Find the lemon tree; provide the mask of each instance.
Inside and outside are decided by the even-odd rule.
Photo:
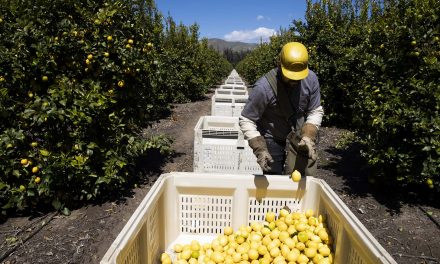
[[[397,185],[422,185],[425,189],[440,190],[440,114],[440,84],[438,80],[440,73],[440,28],[439,18],[440,8],[436,0],[396,1],[381,1],[371,0],[351,1],[322,0],[307,2],[305,21],[295,20],[288,31],[283,31],[269,43],[262,44],[245,58],[237,67],[238,72],[247,80],[254,82],[276,64],[276,59],[282,45],[289,41],[299,41],[305,44],[310,54],[309,68],[318,74],[321,87],[322,103],[325,110],[324,125],[335,125],[356,131],[357,140],[363,148],[361,153],[372,169],[371,176],[379,178],[375,181]]]
[[[179,38],[174,47],[169,41],[175,34],[169,31],[163,17],[156,9],[154,1],[82,1],[42,0],[36,4],[29,0],[15,1],[0,1],[0,140],[0,201],[2,213],[53,205],[57,209],[71,207],[85,201],[105,198],[132,186],[138,167],[154,153],[159,152],[165,155],[170,152],[170,139],[162,135],[147,138],[142,135],[142,130],[169,111],[171,103],[191,100],[197,98],[232,69],[230,64],[198,38],[198,28],[181,26],[179,30]],[[175,74],[184,68],[181,78]],[[187,43],[191,48],[191,52],[187,52]]]

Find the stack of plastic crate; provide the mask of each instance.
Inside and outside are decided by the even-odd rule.
[[[227,173],[241,173],[262,174],[261,169],[256,160],[256,158],[240,130],[238,118],[248,99],[248,93],[247,88],[235,69],[228,77],[223,85],[216,89],[212,99],[211,116],[201,116],[194,130],[194,172]]]
[[[216,89],[215,93],[212,99],[211,115],[216,116],[226,116],[230,117],[234,116],[239,117],[248,99],[248,93],[247,88],[244,83],[240,77],[237,73],[233,71],[228,77],[225,82],[225,84]]]

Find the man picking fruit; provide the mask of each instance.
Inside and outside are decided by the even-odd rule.
[[[284,45],[280,53],[280,62],[278,67],[271,70],[257,81],[247,103],[244,108],[239,119],[240,127],[249,143],[264,173],[273,174],[291,174],[295,168],[303,175],[310,176],[315,176],[317,155],[315,146],[318,132],[324,112],[320,102],[320,89],[318,79],[315,73],[308,68],[308,53],[306,47],[298,42],[291,42]]]

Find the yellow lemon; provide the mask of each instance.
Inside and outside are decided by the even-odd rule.
[[[273,212],[268,212],[265,217],[265,220],[268,222],[273,222],[275,219],[275,213]]]
[[[311,209],[307,209],[309,210],[306,210],[305,214],[306,218],[309,218],[313,216],[314,215],[314,211]]]
[[[182,252],[183,248],[181,244],[175,244],[173,248],[173,250],[177,253],[178,253]]]
[[[317,253],[317,249],[315,248],[305,248],[304,250],[304,254],[310,259],[314,257],[315,257],[315,256]]]
[[[225,227],[224,232],[224,234],[229,236],[230,235],[233,233],[233,228],[231,227]]]
[[[292,180],[295,182],[299,182],[301,179],[301,174],[298,170],[294,170],[291,175]]]
[[[330,255],[330,250],[327,246],[323,246],[318,249],[318,250],[321,255],[325,257]]]
[[[247,254],[248,254],[249,259],[254,260],[258,259],[259,255],[259,252],[255,249],[251,248],[248,252]]]

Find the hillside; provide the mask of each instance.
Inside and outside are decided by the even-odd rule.
[[[235,52],[239,52],[248,51],[254,49],[258,44],[253,43],[235,42],[231,42],[220,39],[214,38],[210,39],[207,40],[210,46],[219,51],[223,51],[226,49],[233,49],[231,50]]]

